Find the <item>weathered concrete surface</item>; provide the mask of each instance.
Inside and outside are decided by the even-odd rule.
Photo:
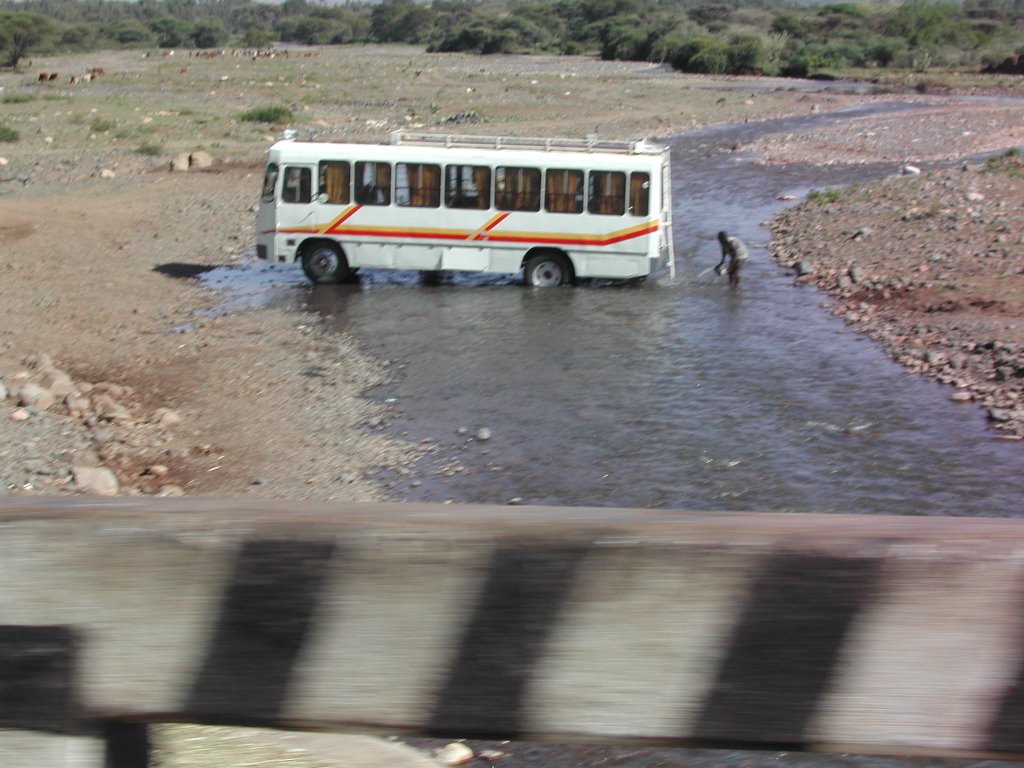
[[[41,500],[7,501],[0,510],[0,648],[23,649],[34,631],[66,641],[50,644],[42,667],[13,654],[0,666],[0,685],[32,703],[57,690],[57,701],[24,714],[9,696],[0,699],[1,735],[68,732],[96,721],[122,718],[363,729],[446,736],[841,746],[848,751],[1024,752],[1021,670],[1024,659],[1024,522],[991,519],[722,514],[633,510],[360,504],[339,506],[170,499],[150,502]]]

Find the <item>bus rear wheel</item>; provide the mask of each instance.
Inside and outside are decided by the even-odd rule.
[[[569,284],[572,280],[571,268],[566,258],[559,254],[546,253],[534,255],[527,259],[524,270],[525,281],[527,285],[534,287],[554,287]]]
[[[349,275],[349,268],[345,256],[337,246],[331,243],[318,243],[303,250],[302,259],[303,270],[309,279],[315,283],[336,283],[341,281]]]

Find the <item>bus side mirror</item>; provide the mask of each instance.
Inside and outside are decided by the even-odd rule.
[[[316,196],[316,201],[321,204],[326,204],[329,200],[329,195],[325,192],[321,192]]]

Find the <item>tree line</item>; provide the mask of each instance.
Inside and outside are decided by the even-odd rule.
[[[0,0],[0,55],[13,67],[29,52],[65,52],[122,47],[213,48],[232,46],[263,48],[275,42],[310,45],[327,45],[368,42],[401,42],[421,45],[433,52],[599,54],[603,59],[657,61],[691,73],[805,76],[857,68],[908,68],[922,70],[932,66],[980,67],[993,64],[1024,51],[1024,0],[908,0],[902,4],[839,2],[818,6],[796,5],[778,0],[661,0],[435,0],[428,4],[411,0],[384,0],[376,5],[353,0],[337,5],[297,0],[273,4],[239,0]]]

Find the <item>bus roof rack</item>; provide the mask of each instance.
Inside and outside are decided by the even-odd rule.
[[[565,138],[541,138],[507,137],[437,134],[399,130],[391,133],[390,143],[394,145],[406,145],[437,146],[482,149],[538,150],[547,151],[607,152],[625,154],[661,154],[665,148],[642,139],[629,141],[601,140],[594,136],[589,136],[585,139]]]

